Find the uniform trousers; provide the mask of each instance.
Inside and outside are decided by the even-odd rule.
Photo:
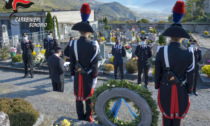
[[[163,126],[180,126],[181,124],[181,119],[170,119],[166,118],[163,116],[162,115],[162,120]]]
[[[136,83],[141,84],[141,76],[144,70],[145,83],[147,85],[148,84],[149,74],[149,65],[142,63],[138,63],[138,81],[137,79],[138,82]],[[139,62],[139,61],[138,60],[138,62]]]
[[[197,64],[195,65],[195,69],[194,82],[194,86],[193,91],[196,92],[197,84],[198,77],[199,71],[199,65]]]
[[[114,75],[116,80],[117,78],[118,67],[120,69],[121,79],[122,81],[124,79],[124,75],[123,64],[114,64]]]
[[[32,56],[29,56],[28,59],[23,59],[24,65],[25,75],[28,75],[28,68],[30,68],[30,75],[33,76],[33,60]]]
[[[64,90],[64,83],[62,83],[52,82],[53,90],[54,91],[63,92]]]
[[[92,114],[93,113],[91,109],[91,100],[89,99],[85,101],[86,111],[86,113],[84,113],[84,108],[83,101],[76,100],[76,107],[78,118],[79,120],[83,120],[91,122],[93,121]]]

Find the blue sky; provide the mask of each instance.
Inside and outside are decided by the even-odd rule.
[[[177,0],[99,0],[97,1],[104,2],[113,2],[115,1],[120,3],[124,5],[125,6],[129,7],[131,10],[136,11],[140,11],[138,12],[145,11],[150,11],[165,12],[170,13],[172,9],[173,6]]]

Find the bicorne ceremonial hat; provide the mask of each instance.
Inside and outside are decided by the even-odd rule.
[[[92,28],[89,24],[89,21],[88,21],[91,11],[90,7],[88,3],[84,3],[81,8],[80,10],[81,14],[82,22],[80,22],[76,24],[72,27],[72,30],[80,31],[85,32],[94,32]]]
[[[190,36],[184,28],[182,28],[182,24],[181,26],[180,22],[183,17],[185,13],[185,5],[184,1],[177,1],[174,7],[173,8],[173,20],[174,24],[173,24],[161,34],[164,36],[174,37],[185,38],[190,38]]]

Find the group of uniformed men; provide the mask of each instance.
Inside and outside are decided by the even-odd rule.
[[[188,95],[193,91],[197,96],[196,89],[198,72],[197,72],[199,67],[197,63],[201,60],[201,51],[196,47],[196,43],[194,40],[191,46],[194,50],[187,50],[178,42],[183,38],[189,38],[189,34],[184,30],[180,24],[174,24],[162,34],[171,38],[171,43],[167,46],[160,48],[156,56],[155,69],[155,89],[158,89],[158,104],[163,115],[163,125],[170,126],[176,126],[180,125],[180,119],[185,117],[189,109],[190,104]],[[82,22],[75,24],[72,29],[81,32],[81,37],[77,40],[71,40],[69,44],[70,70],[72,79],[74,82],[74,94],[76,98],[76,108],[79,120],[84,120],[92,122],[91,100],[89,99],[93,94],[95,86],[97,82],[98,66],[98,60],[99,46],[96,41],[91,41],[88,39],[89,33],[94,31],[89,24],[88,19],[91,10],[88,3],[84,3],[81,9]],[[44,41],[44,48],[47,50],[45,55],[48,62],[50,76],[52,80],[53,90],[63,92],[64,86],[64,70],[63,61],[60,57],[62,50],[58,45],[57,41],[52,36],[52,32],[48,32],[48,36]],[[151,48],[146,43],[146,38],[142,37],[141,45],[136,47],[135,54],[138,58],[138,84],[141,84],[141,75],[144,70],[145,80],[145,86],[147,89],[148,82],[149,64],[149,60],[152,56]],[[25,77],[28,77],[28,67],[30,67],[30,72],[32,78],[33,76],[33,58],[32,54],[34,47],[32,42],[28,39],[28,35],[24,33],[21,45],[23,52],[23,58],[25,69]],[[124,79],[123,63],[123,59],[126,55],[125,47],[120,42],[120,38],[116,38],[116,44],[112,48],[112,53],[114,57],[114,76],[117,80],[117,70],[120,69],[121,79]],[[84,112],[83,100],[86,104],[86,112]],[[194,71],[195,73],[195,80],[194,77]],[[196,72],[194,70],[195,67]]]

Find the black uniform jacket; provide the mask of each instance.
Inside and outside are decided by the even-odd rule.
[[[158,94],[158,104],[161,111],[166,118],[172,119],[176,118],[177,119],[181,119],[185,117],[188,111],[190,106],[190,102],[188,93],[192,91],[193,85],[194,68],[193,55],[190,51],[177,42],[171,42],[168,47],[168,53],[170,69],[179,79],[183,78],[187,75],[187,80],[186,78],[187,83],[185,83],[182,85],[178,84],[170,85],[167,83],[166,79],[162,77],[162,76],[165,71],[166,67],[164,59],[164,49],[160,48],[159,52],[157,54],[155,64],[155,89],[159,89]]]
[[[79,62],[81,65],[85,70],[86,71],[92,70],[92,72],[88,74],[80,74],[75,70],[76,62],[76,58],[74,50],[74,45],[75,41],[72,41],[71,45],[70,43],[70,59],[71,65],[70,63],[71,76],[74,76],[74,93],[76,97],[77,100],[87,100],[92,96],[94,91],[93,84],[93,79],[97,77],[98,71],[98,56],[95,57],[91,63],[91,60],[94,56],[96,53],[96,46],[91,41],[86,38],[88,37],[81,36],[77,41],[77,46],[78,58]]]
[[[59,83],[64,83],[64,74],[65,70],[64,66],[63,59],[60,58],[55,55],[53,55],[49,57],[48,60],[48,64],[49,68],[51,71],[51,76],[52,82]]]
[[[123,65],[123,57],[127,56],[126,55],[126,51],[124,46],[120,44],[118,45],[116,45],[112,46],[112,54],[114,57],[114,65],[118,65],[116,64],[120,65]]]
[[[138,63],[141,64],[145,64],[149,65],[149,60],[148,59],[152,57],[152,52],[150,47],[149,46],[145,46],[145,47],[140,45],[136,47],[135,54],[138,58]]]
[[[23,52],[22,55],[23,60],[27,60],[31,59],[32,61],[33,57],[32,53],[34,49],[34,47],[33,42],[29,40],[29,42],[28,43],[23,41],[21,43],[21,48]]]
[[[57,48],[58,44],[56,39],[50,39],[48,42],[48,39],[44,39],[44,49],[46,49],[46,53],[45,54],[46,58],[47,58],[55,53],[54,49],[55,49],[56,46]]]

